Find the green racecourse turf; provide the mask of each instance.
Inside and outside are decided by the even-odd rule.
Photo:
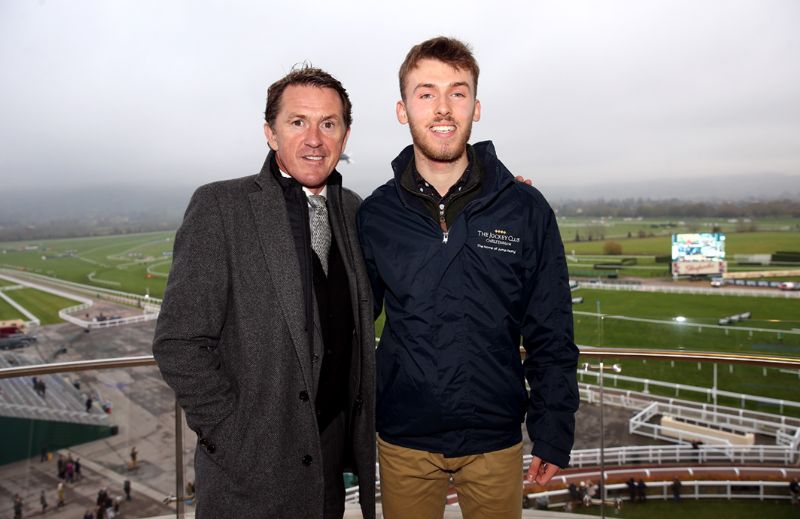
[[[742,254],[773,253],[779,251],[800,251],[800,232],[744,232],[742,233],[727,233],[726,238],[726,254],[730,256],[736,254]],[[643,238],[618,238],[612,239],[622,246],[622,255],[669,255],[671,251],[671,238],[668,234],[663,236]],[[565,249],[570,255],[574,250],[577,255],[602,255],[604,243],[611,240],[603,240],[583,241],[577,242],[568,240],[564,244]],[[564,239],[570,240],[569,234]]]
[[[573,241],[577,232],[585,240],[591,233],[596,235],[600,230],[605,239],[612,239],[616,240],[627,237],[629,232],[632,236],[638,236],[640,230],[647,235],[660,236],[668,236],[673,233],[702,232],[711,232],[716,225],[723,233],[735,233],[742,225],[755,225],[758,231],[800,231],[800,219],[784,218],[776,218],[760,219],[750,223],[737,221],[729,222],[723,218],[662,218],[632,219],[589,217],[558,217],[558,223],[563,241]]]
[[[172,252],[174,232],[160,232],[126,235],[58,240],[44,240],[0,243],[0,266],[25,269],[32,272],[80,283],[137,294],[149,293],[155,297],[162,297],[166,281],[164,276],[148,275],[147,268],[152,265],[156,266],[156,272],[167,272],[172,258],[163,254]],[[24,250],[25,245],[37,245],[39,249],[32,251]]]
[[[0,321],[5,320],[26,319],[25,316],[20,313],[12,306],[3,299],[0,299]]]
[[[53,324],[61,322],[57,314],[61,309],[81,304],[82,303],[30,288],[28,288],[5,292],[8,296],[39,319],[42,325]]]
[[[625,519],[674,519],[678,518],[695,519],[752,519],[756,518],[767,519],[796,519],[800,513],[797,506],[792,506],[788,501],[768,500],[763,501],[751,500],[735,500],[731,501],[711,499],[692,500],[684,498],[681,503],[651,498],[645,503],[625,503],[620,513],[616,514],[611,507],[606,508],[606,517]],[[572,513],[600,516],[599,506],[594,506],[588,509],[577,507]],[[785,491],[788,495],[788,482]]]
[[[780,330],[800,329],[800,299],[738,297],[734,296],[651,293],[581,289],[574,293],[584,297],[584,303],[573,307],[577,311],[596,312],[599,299],[600,313],[669,321],[668,324],[634,322],[574,314],[576,344],[593,346],[771,354],[778,355],[800,356],[800,335],[745,331],[738,328],[750,327]],[[764,370],[754,367],[721,365],[718,369],[718,388],[725,390],[799,401],[796,389],[800,380],[796,374],[785,373],[775,369]],[[708,364],[661,361],[621,361],[624,375],[706,387],[711,387],[713,379],[713,367]],[[748,311],[752,312],[751,319],[723,329],[713,328],[698,329],[694,324],[716,324],[719,318]],[[688,319],[683,325],[670,321],[679,314]],[[675,396],[667,390],[651,388],[652,392]],[[620,388],[637,389],[642,387],[622,384]]]

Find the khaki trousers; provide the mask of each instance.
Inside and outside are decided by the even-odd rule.
[[[498,451],[447,459],[441,454],[411,449],[388,443],[378,437],[381,496],[383,515],[385,519],[439,519],[443,517],[447,493],[451,479],[456,491],[464,519],[517,519],[521,518],[522,498],[522,443]]]

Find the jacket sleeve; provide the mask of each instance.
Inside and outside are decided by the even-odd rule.
[[[525,375],[531,389],[527,412],[527,426],[529,435],[533,443],[533,454],[562,468],[568,465],[570,452],[573,444],[575,423],[574,416],[579,404],[576,371],[579,352],[574,343],[571,296],[565,256],[554,213],[546,206],[546,212],[541,213],[534,226],[538,231],[535,246],[535,263],[530,294],[522,326],[523,343],[526,353],[524,364]]]
[[[153,354],[164,379],[174,391],[178,402],[185,411],[188,425],[201,437],[208,436],[211,430],[232,412],[236,400],[229,381],[220,368],[221,362],[218,349],[225,320],[229,285],[226,241],[220,208],[212,186],[202,186],[193,195],[175,239],[172,264],[154,338]]]
[[[367,222],[368,214],[365,208],[366,204],[362,204],[358,212],[357,223],[360,242],[367,272],[372,290],[373,300],[373,319],[378,319],[383,308],[385,290],[385,286],[378,272],[374,254],[372,249],[370,237],[370,228]]]

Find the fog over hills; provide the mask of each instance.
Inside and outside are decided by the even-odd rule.
[[[84,187],[51,187],[6,189],[3,193],[3,202],[0,206],[0,240],[52,237],[168,229],[177,228],[195,185],[174,185],[167,187],[98,184]],[[781,199],[800,200],[800,175],[766,173],[761,175],[712,176],[707,177],[599,182],[579,182],[556,185],[538,183],[534,175],[532,180],[554,206],[566,201],[618,200],[636,198],[655,200],[712,201],[728,200],[733,201],[771,200]],[[371,189],[354,186],[361,196],[368,196]]]
[[[800,200],[800,175],[792,175],[772,173],[750,175],[664,178],[641,180],[598,182],[537,186],[552,203],[564,200],[586,200],[639,198],[656,200],[675,199],[688,201],[719,200],[729,200],[736,201],[758,199],[766,200],[775,199],[785,199]]]

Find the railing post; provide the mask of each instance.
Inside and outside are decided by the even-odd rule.
[[[175,460],[176,482],[176,519],[183,519],[184,517],[183,464],[183,419],[182,409],[176,399],[175,404]]]

